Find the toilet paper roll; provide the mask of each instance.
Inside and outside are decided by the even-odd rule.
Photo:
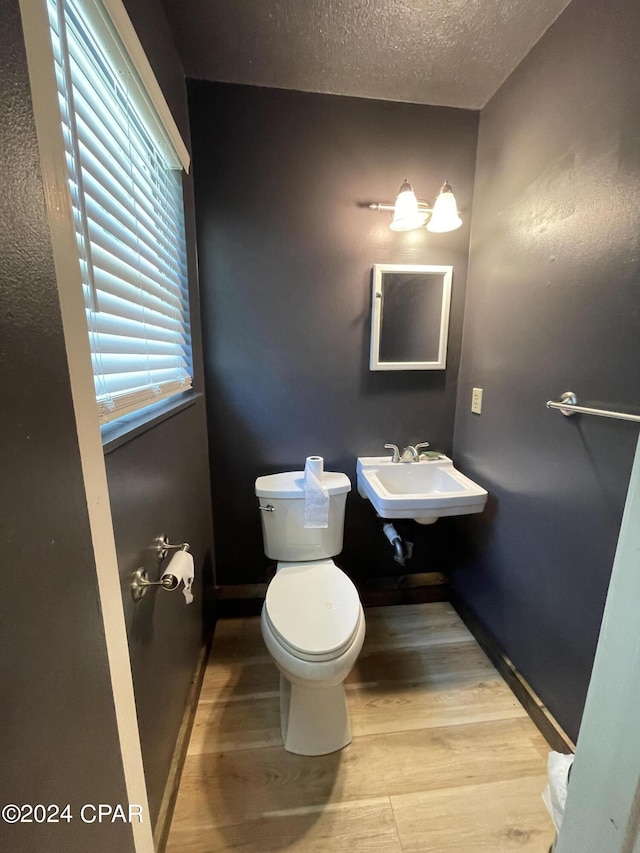
[[[317,456],[310,456],[306,458],[305,465],[305,481],[308,473],[312,473],[321,483],[324,475],[323,467],[324,463],[323,457]]]
[[[162,578],[172,576],[178,581],[178,585],[182,581],[184,585],[183,592],[187,604],[192,603],[193,599],[191,588],[194,578],[194,562],[192,554],[187,551],[177,551],[171,559],[162,574]]]
[[[328,528],[329,505],[330,501],[327,489],[323,486],[322,481],[324,475],[323,468],[323,458],[318,456],[311,456],[306,458],[304,475],[305,493],[304,528]]]

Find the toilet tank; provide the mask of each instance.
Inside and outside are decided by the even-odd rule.
[[[339,554],[343,548],[344,517],[347,493],[352,489],[349,479],[344,473],[324,472],[322,483],[329,493],[329,515],[327,528],[304,528],[305,491],[304,486],[304,470],[274,474],[260,477],[255,482],[255,492],[259,500],[265,554],[271,559],[279,561],[308,561],[328,558]]]

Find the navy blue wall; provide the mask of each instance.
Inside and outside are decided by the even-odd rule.
[[[218,582],[229,584],[264,580],[268,562],[264,556],[254,486],[257,475],[301,468],[307,455],[322,454],[328,470],[344,471],[354,480],[357,455],[382,455],[384,442],[404,444],[427,440],[440,450],[451,451],[457,374],[461,338],[478,115],[468,111],[189,80],[204,339],[217,574]],[[447,371],[372,372],[368,371],[372,264],[393,263],[453,264],[454,273]],[[418,194],[433,197],[446,177],[454,185],[466,225],[458,231],[438,236],[425,230],[401,234],[389,230],[390,215],[368,211],[365,201],[393,201],[404,177],[410,177]],[[348,499],[343,567],[359,579],[399,571],[371,505],[353,492]],[[438,545],[447,526],[432,528],[424,560],[414,559],[413,570],[442,569]]]
[[[211,504],[209,494],[206,419],[204,396],[194,394],[191,405],[136,437],[108,447],[105,460],[121,583],[151,821],[156,823],[199,656],[211,616],[205,601],[207,588],[212,586]],[[125,4],[187,148],[190,142],[186,85],[182,66],[159,0],[126,0]],[[151,545],[162,532],[173,542],[189,541],[195,564],[194,603],[187,607],[182,592],[151,591],[135,604],[130,595],[130,579],[137,567],[145,567],[150,578],[158,579],[159,565]],[[183,174],[195,391],[203,392],[203,382],[192,176]]]
[[[0,849],[8,851],[64,850],[70,853],[134,851],[131,827],[119,824],[86,825],[79,817],[84,803],[127,803],[127,797],[113,699],[72,399],[19,6],[17,0],[3,3],[0,33],[0,163],[2,191],[0,195],[0,385],[2,397],[0,436],[3,458],[0,487],[3,594],[0,599],[2,698],[0,704],[1,804],[70,804],[73,818],[55,823],[0,823]]]
[[[577,734],[592,664],[638,430],[636,425],[595,418],[566,418],[545,408],[545,401],[571,389],[587,404],[639,409],[640,385],[640,55],[637,48],[640,8],[634,0],[616,0],[604,6],[597,0],[574,0],[481,113],[467,299],[454,448],[459,466],[491,491],[488,510],[460,529],[462,566],[455,574],[455,587],[572,737]],[[484,387],[484,408],[481,416],[470,414],[471,387]]]
[[[0,134],[3,191],[0,200],[0,240],[3,261],[0,282],[2,356],[0,370],[4,409],[0,430],[3,448],[11,448],[2,476],[3,557],[8,587],[16,583],[15,593],[4,597],[0,613],[5,639],[2,649],[3,688],[2,747],[5,768],[3,802],[71,802],[77,814],[73,823],[8,827],[0,822],[0,835],[10,838],[2,849],[128,850],[133,844],[129,827],[116,824],[97,832],[77,818],[78,802],[126,802],[126,797],[76,433],[67,362],[18,3],[10,2],[3,17],[0,97],[4,118]],[[192,405],[134,438],[110,446],[106,464],[145,773],[151,821],[156,822],[206,629],[204,591],[212,582],[212,550],[204,396],[193,394]],[[127,8],[185,141],[190,144],[185,76],[158,0],[127,0]],[[151,543],[163,531],[174,541],[190,541],[196,565],[195,603],[187,608],[182,595],[156,590],[134,605],[129,588],[133,571],[143,565],[154,579],[159,571]],[[203,391],[192,180],[185,176],[184,185],[189,257],[195,388]]]

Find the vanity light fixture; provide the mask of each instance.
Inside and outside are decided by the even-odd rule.
[[[407,231],[416,229],[426,225],[427,230],[440,233],[451,231],[461,227],[462,221],[458,214],[456,201],[450,185],[445,181],[432,207],[426,203],[418,201],[410,183],[405,179],[400,188],[395,204],[379,203],[369,203],[369,208],[373,210],[393,212],[393,218],[389,227],[396,231]]]

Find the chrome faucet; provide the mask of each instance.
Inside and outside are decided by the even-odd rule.
[[[409,445],[403,449],[401,456],[401,462],[410,462],[419,461],[419,457],[418,452],[416,447]]]
[[[401,461],[406,462],[419,462],[421,458],[420,449],[429,447],[430,445],[427,441],[414,446],[410,445],[405,448],[404,449],[401,455]]]
[[[414,446],[410,445],[404,448],[401,454],[399,447],[394,444],[385,444],[384,447],[393,450],[392,463],[405,462],[420,462],[420,448],[426,448],[431,445],[427,442],[423,442]]]

